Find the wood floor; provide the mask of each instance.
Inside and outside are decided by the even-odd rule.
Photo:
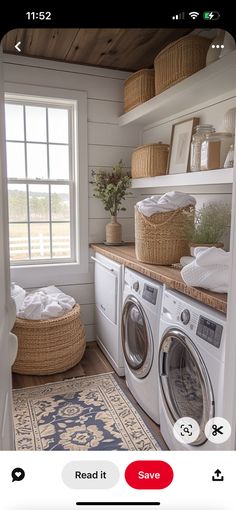
[[[103,373],[114,372],[112,367],[96,343],[97,342],[91,342],[87,344],[85,353],[80,363],[71,369],[65,372],[53,375],[45,376],[24,375],[14,374],[12,376],[12,383],[14,389],[40,385],[52,382],[61,381],[70,378],[85,376],[96,375]],[[161,435],[159,426],[152,421],[141,408],[137,403],[130,392],[126,385],[124,377],[120,377],[115,374],[117,380],[122,389],[141,416],[151,431],[158,441],[162,449],[166,451],[167,447]]]
[[[39,385],[48,383],[52,382],[61,381],[69,378],[85,376],[95,375],[103,373],[112,372],[113,370],[110,364],[97,345],[96,342],[89,342],[86,348],[85,353],[80,363],[71,369],[64,372],[52,375],[39,376],[29,375],[23,375],[13,374],[12,378],[13,384],[13,388],[19,388]]]

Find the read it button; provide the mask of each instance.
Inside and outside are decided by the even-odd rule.
[[[172,469],[170,465],[163,461],[135,461],[127,466],[125,473],[125,477],[126,481],[132,488],[141,490],[148,489],[146,490],[155,489],[163,489],[169,486],[173,479],[174,474]]]

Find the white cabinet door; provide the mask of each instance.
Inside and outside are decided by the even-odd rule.
[[[12,321],[12,312],[10,320],[10,282],[9,265],[8,242],[7,198],[6,175],[5,150],[4,133],[3,87],[2,56],[0,52],[0,97],[1,101],[0,120],[0,262],[1,260],[0,269],[0,450],[9,450],[14,448],[12,415],[11,404],[12,395],[11,380],[11,371],[9,349],[9,335],[10,321]]]
[[[118,277],[115,271],[113,271],[102,266],[100,262],[95,262],[95,303],[97,308],[111,321],[115,324],[117,324],[117,293]]]

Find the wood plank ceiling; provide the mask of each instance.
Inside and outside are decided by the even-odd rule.
[[[190,32],[190,29],[158,29],[152,28],[118,29],[85,29],[18,29],[8,32],[3,39],[3,48],[4,52],[26,56],[57,60],[65,62],[103,67],[128,71],[132,72],[144,68],[149,68],[153,66],[153,61],[158,52],[171,42]],[[22,52],[18,54],[14,46],[18,41],[22,41],[21,48]]]

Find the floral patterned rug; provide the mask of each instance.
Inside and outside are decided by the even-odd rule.
[[[87,376],[44,385],[15,390],[13,392],[14,418],[16,450],[145,450],[160,450],[160,447],[141,417],[120,387],[111,373],[94,376]]]

